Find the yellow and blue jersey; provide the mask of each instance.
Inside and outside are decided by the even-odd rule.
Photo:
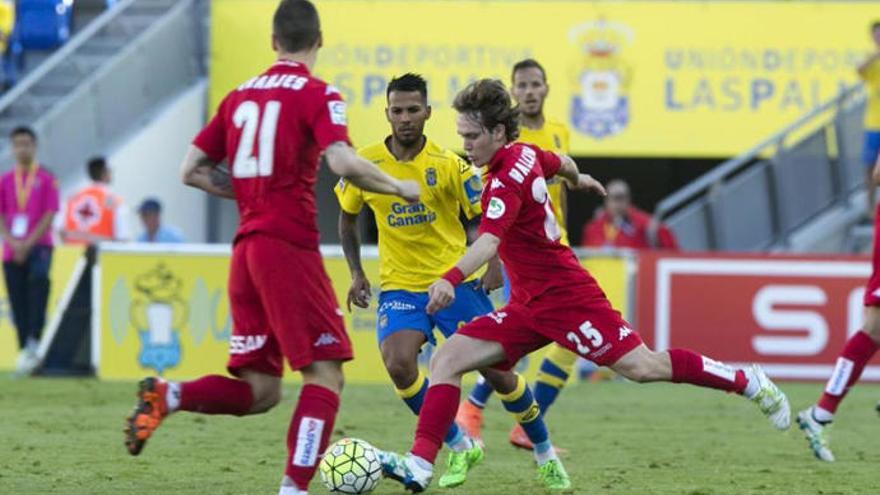
[[[566,125],[558,121],[546,120],[543,126],[539,129],[531,129],[523,126],[519,128],[520,133],[518,141],[535,145],[545,150],[551,151],[562,154],[568,154],[570,137],[569,131]],[[559,224],[561,232],[560,242],[565,245],[569,245],[566,224],[564,205],[565,186],[557,176],[548,182],[548,190],[554,212]]]
[[[380,286],[383,291],[396,290],[423,292],[455,264],[466,251],[466,234],[460,219],[461,212],[469,219],[481,214],[480,200],[482,184],[477,170],[455,154],[427,140],[421,152],[412,161],[400,162],[392,155],[383,141],[358,150],[359,155],[377,165],[381,170],[398,179],[416,181],[421,187],[421,196],[419,202],[411,204],[395,196],[364,191],[347,181],[341,179],[334,189],[342,210],[350,214],[358,214],[365,204],[374,212],[378,229],[380,261]]]

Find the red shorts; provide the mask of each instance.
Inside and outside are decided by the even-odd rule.
[[[611,305],[599,287],[587,287],[577,293],[550,293],[524,304],[512,303],[494,312],[476,319],[459,329],[457,333],[478,339],[498,342],[503,346],[507,359],[494,367],[505,370],[510,369],[524,356],[554,341],[571,351],[600,365],[610,365],[643,343],[641,338]]]
[[[316,361],[332,360],[341,361],[353,359],[351,343],[345,330],[343,318],[319,252],[298,248],[284,241],[263,235],[253,234],[238,240],[233,249],[228,287],[234,328],[230,340],[228,370],[236,377],[243,368],[277,376],[283,375],[283,355],[293,370],[298,370]]]

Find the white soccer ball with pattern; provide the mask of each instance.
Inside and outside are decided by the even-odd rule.
[[[352,438],[344,438],[329,446],[323,456],[319,468],[321,479],[325,487],[333,493],[356,494],[365,494],[374,490],[381,478],[382,470],[377,450],[366,441]]]

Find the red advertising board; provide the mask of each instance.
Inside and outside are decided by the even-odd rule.
[[[705,254],[674,255],[643,252],[640,256],[637,289],[637,319],[639,332],[650,345],[659,350],[677,347],[687,347],[729,363],[759,362],[771,376],[790,379],[823,380],[830,376],[836,358],[848,335],[862,326],[864,285],[871,272],[871,262],[866,258],[844,257],[831,258],[760,255],[725,256]],[[880,365],[866,367],[863,379],[880,381]]]

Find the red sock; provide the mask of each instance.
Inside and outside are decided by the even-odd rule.
[[[744,372],[686,349],[670,349],[669,353],[672,365],[672,381],[676,383],[685,383],[742,394],[748,384],[748,380]]]
[[[444,438],[454,421],[457,412],[460,395],[460,388],[456,386],[447,384],[431,385],[426,392],[418,422],[415,439],[411,453],[428,461],[433,464],[440,449]]]
[[[253,401],[253,395],[250,385],[245,381],[217,375],[208,375],[193,381],[180,383],[180,404],[178,409],[205,414],[227,414],[240,416],[246,414],[250,411]]]
[[[871,337],[862,331],[858,331],[848,339],[838,359],[832,375],[827,383],[825,391],[817,404],[821,408],[833,414],[851,387],[860,377],[867,363],[880,347]]]
[[[285,474],[292,479],[300,490],[306,490],[316,470],[319,458],[326,448],[333,428],[340,401],[338,395],[330,390],[320,386],[308,384],[302,387],[298,403],[291,422],[287,437],[288,455]]]

